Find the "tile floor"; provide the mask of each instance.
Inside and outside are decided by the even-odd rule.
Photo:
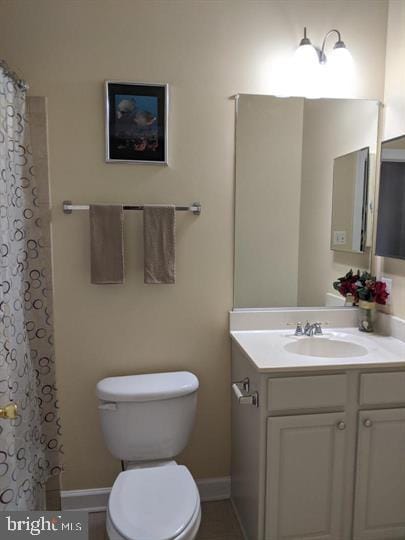
[[[243,540],[241,532],[229,500],[219,501],[202,503],[202,519],[200,529],[196,540]],[[105,531],[105,512],[97,512],[89,515],[89,540],[109,540]]]

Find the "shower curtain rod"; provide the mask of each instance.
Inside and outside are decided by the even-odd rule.
[[[5,60],[0,59],[0,68],[2,68],[4,72],[7,76],[11,78],[18,87],[23,90],[27,90],[30,88],[29,87],[25,80],[21,79],[16,72],[15,72],[10,68]]]

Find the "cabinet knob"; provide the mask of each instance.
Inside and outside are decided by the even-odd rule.
[[[344,430],[346,427],[346,425],[344,421],[341,421],[337,423],[337,428],[340,430]]]
[[[365,427],[369,428],[370,427],[372,426],[372,421],[369,419],[365,419],[363,423]]]

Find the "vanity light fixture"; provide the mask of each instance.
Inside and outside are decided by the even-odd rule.
[[[336,29],[332,29],[327,32],[322,43],[321,49],[313,46],[307,35],[307,30],[304,26],[304,36],[299,45],[296,52],[296,55],[308,57],[316,57],[319,63],[323,65],[327,63],[327,57],[325,51],[327,41],[330,35],[337,34],[337,40],[330,55],[330,61],[335,61],[341,64],[344,62],[348,65],[351,63],[352,57],[341,37],[340,31]]]
[[[307,36],[307,30],[304,26],[304,36],[295,52],[294,58],[295,62],[303,67],[312,67],[317,65],[319,59],[317,50],[312,44],[310,40]]]

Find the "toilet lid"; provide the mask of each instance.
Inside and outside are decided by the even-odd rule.
[[[113,486],[109,500],[108,507],[109,516],[113,525],[120,534],[129,540],[171,540],[179,535],[188,525],[200,502],[196,485],[192,476],[186,467],[179,465],[128,470],[119,474]]]

